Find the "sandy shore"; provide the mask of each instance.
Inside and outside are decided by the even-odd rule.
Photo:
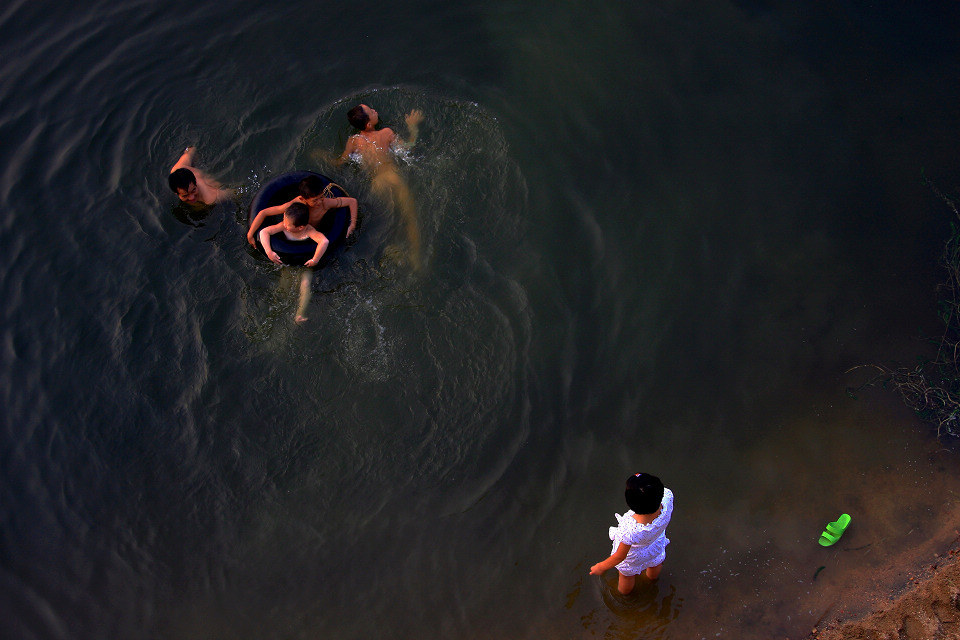
[[[807,637],[822,640],[960,640],[960,532],[954,531],[956,535],[944,553],[934,553],[929,563],[908,574],[905,586],[897,591],[886,593],[868,592],[852,598],[837,615],[824,617],[820,627],[813,630]],[[872,602],[873,611],[865,615],[847,618],[843,612],[849,609],[857,610]]]

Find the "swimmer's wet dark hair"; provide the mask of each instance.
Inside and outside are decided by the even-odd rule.
[[[294,202],[289,205],[284,213],[284,217],[290,220],[292,224],[298,227],[304,226],[309,223],[309,208],[305,204],[298,202]]]
[[[638,514],[653,514],[660,508],[664,493],[664,485],[658,477],[649,474],[639,473],[629,477],[626,482],[625,499],[631,510]]]
[[[310,175],[299,182],[299,192],[302,197],[307,198],[312,198],[320,195],[323,193],[325,186],[322,180],[317,175]]]
[[[196,178],[192,171],[186,168],[181,168],[170,173],[168,177],[168,181],[170,188],[174,193],[178,193],[178,189],[189,190],[190,185],[196,183]]]
[[[350,124],[355,128],[361,131],[365,129],[370,119],[363,109],[363,105],[357,105],[348,111],[347,118]]]

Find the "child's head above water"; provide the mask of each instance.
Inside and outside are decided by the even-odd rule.
[[[377,112],[366,105],[360,104],[348,111],[347,118],[351,125],[358,130],[363,131],[367,129],[367,125],[372,121],[375,127],[379,121]]]
[[[300,202],[294,202],[289,205],[284,213],[284,222],[287,230],[293,230],[293,228],[304,228],[309,222],[309,208],[304,204]]]
[[[654,513],[660,508],[664,493],[664,485],[658,477],[643,473],[639,473],[629,477],[626,482],[625,498],[628,505],[634,512],[641,515]]]
[[[299,182],[299,192],[300,196],[307,200],[321,196],[324,190],[325,186],[322,180],[317,175],[309,175]]]
[[[192,202],[196,200],[198,195],[197,183],[196,178],[193,172],[186,168],[181,167],[175,171],[171,172],[168,177],[168,183],[171,190],[183,201],[188,202]]]

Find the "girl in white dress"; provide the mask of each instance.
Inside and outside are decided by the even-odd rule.
[[[665,488],[658,477],[643,473],[639,473],[627,478],[625,497],[630,510],[624,515],[615,514],[619,524],[608,531],[613,544],[610,558],[591,566],[590,575],[601,575],[607,570],[616,566],[619,572],[618,590],[622,594],[629,594],[634,589],[636,576],[642,572],[651,580],[658,579],[665,557],[665,548],[669,541],[664,532],[672,516],[674,495],[671,490]]]

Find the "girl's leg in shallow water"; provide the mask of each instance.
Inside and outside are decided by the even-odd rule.
[[[662,561],[659,565],[648,567],[645,571],[646,576],[651,580],[656,580],[659,576],[662,569]]]
[[[636,576],[626,576],[618,572],[619,577],[618,588],[619,593],[626,595],[632,592],[636,583]],[[663,563],[658,565],[646,568],[645,575],[649,580],[654,581],[659,577]]]

